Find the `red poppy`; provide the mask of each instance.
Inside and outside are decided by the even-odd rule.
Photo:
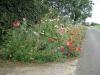
[[[62,46],[60,46],[61,53],[62,52],[64,52],[65,48]]]
[[[72,43],[68,41],[67,42],[67,46],[70,47],[72,46]]]
[[[81,48],[78,48],[78,51],[81,51]]]
[[[18,28],[20,26],[20,22],[17,20],[16,20],[12,22],[12,26],[16,28]]]

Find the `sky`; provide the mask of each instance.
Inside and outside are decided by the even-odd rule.
[[[92,0],[94,3],[92,13],[92,17],[87,19],[87,22],[91,22],[100,23],[100,0]]]

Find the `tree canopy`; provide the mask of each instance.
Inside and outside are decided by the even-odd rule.
[[[64,12],[64,15],[68,15],[71,19],[72,20],[77,21],[81,21],[86,19],[86,18],[91,16],[92,7],[93,3],[91,0],[49,0],[52,6],[53,5],[52,7],[55,9],[56,9],[63,14]]]
[[[38,0],[0,0],[0,21],[5,21],[3,22],[9,21],[10,22],[15,19],[19,19],[19,20],[23,18],[23,17],[27,17],[26,18],[33,21],[39,19],[44,16],[44,13],[45,15],[48,11],[48,5],[46,1]]]
[[[58,11],[58,13],[62,14],[67,15],[72,19],[70,20],[78,21],[85,20],[86,18],[91,16],[92,7],[92,3],[93,4],[91,0],[0,0],[0,21],[4,20],[5,21],[10,21],[14,19],[21,19],[22,17],[26,17],[31,20],[37,20],[44,16],[45,14],[49,13],[49,9],[52,8],[53,8],[53,9]]]

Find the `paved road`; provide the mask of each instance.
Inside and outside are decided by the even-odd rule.
[[[84,43],[82,54],[80,60],[79,58],[79,63],[77,73],[76,75],[100,75],[100,30],[93,29],[89,29],[87,32],[86,39]]]

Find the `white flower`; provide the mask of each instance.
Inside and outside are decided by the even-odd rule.
[[[34,31],[33,33],[37,36],[39,36],[39,33],[38,33]]]
[[[51,22],[54,20],[52,19],[48,20]]]
[[[58,19],[53,19],[56,20]]]
[[[59,19],[58,17],[57,21],[61,20]]]
[[[58,18],[60,17],[59,15]]]
[[[44,34],[42,31],[41,34]]]
[[[42,32],[44,32],[43,30]]]
[[[55,28],[58,28],[58,25],[55,25]]]
[[[40,21],[43,22],[43,20]]]
[[[49,20],[44,20],[47,21]]]
[[[35,59],[31,57],[30,59],[33,60]]]
[[[41,34],[44,34],[44,31],[42,31]]]
[[[27,18],[23,17],[23,21],[26,21],[26,19]]]
[[[50,8],[49,11],[51,10]]]

